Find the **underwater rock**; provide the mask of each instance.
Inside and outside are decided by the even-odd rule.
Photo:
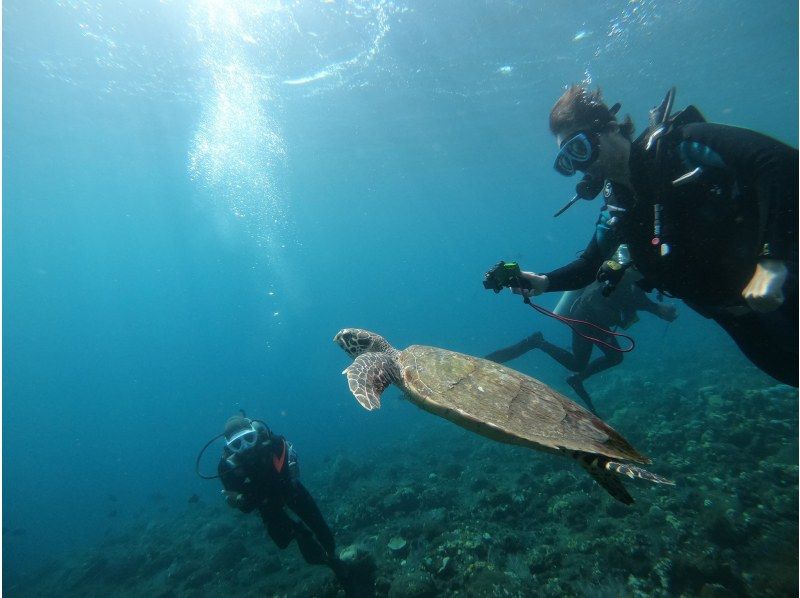
[[[511,578],[504,573],[498,570],[491,564],[483,562],[478,562],[469,566],[465,575],[465,581],[464,588],[467,595],[472,596],[502,596],[513,595],[514,592],[510,591],[509,587],[512,583]]]
[[[367,543],[379,563],[376,596],[534,596],[545,598],[568,596],[656,596],[797,596],[797,390],[752,380],[738,371],[697,367],[683,374],[690,381],[672,384],[673,369],[666,370],[662,381],[649,370],[642,381],[626,384],[621,373],[596,383],[603,408],[613,415],[612,425],[640,439],[633,444],[658,461],[679,484],[663,493],[635,488],[637,503],[629,507],[598,493],[593,481],[577,468],[530,459],[524,451],[499,445],[486,448],[482,439],[453,435],[444,451],[434,450],[443,443],[439,433],[419,433],[418,442],[395,468],[396,476],[386,475],[400,452],[387,440],[386,453],[339,459],[336,487],[332,467],[309,469],[313,482],[308,485],[342,547],[342,559],[357,555],[356,539]],[[158,505],[151,505],[140,521],[127,521],[121,508],[119,530],[93,550],[77,554],[37,579],[28,577],[19,598],[58,596],[216,596],[308,596],[340,598],[344,592],[327,568],[307,566],[294,543],[282,551],[274,546],[257,515],[242,516],[219,501],[185,504],[169,518],[157,515]],[[408,556],[394,556],[386,542],[395,535],[404,538]],[[654,379],[649,395],[636,396],[630,389]],[[119,506],[102,501],[100,515]],[[702,397],[697,387],[709,384]],[[406,437],[397,446],[408,448]]]
[[[461,476],[463,469],[463,465],[457,462],[452,462],[446,464],[441,467],[440,471],[440,475],[445,478],[453,480],[457,480]]]
[[[700,598],[727,598],[732,595],[730,591],[721,584],[713,583],[707,583],[702,586],[699,594]]]
[[[357,559],[359,552],[359,547],[355,544],[351,544],[341,550],[339,554],[339,559],[343,561],[353,561]]]
[[[561,563],[563,557],[560,553],[546,545],[541,545],[533,548],[529,553],[530,562],[528,566],[530,573],[534,575],[557,569]]]
[[[184,582],[193,573],[198,569],[198,563],[191,561],[180,562],[176,560],[169,567],[166,576],[169,581],[177,583]]]
[[[233,525],[226,523],[219,522],[210,524],[206,527],[205,536],[207,540],[217,540],[229,536],[236,529]]]
[[[445,578],[451,576],[454,570],[453,561],[449,556],[443,559],[441,564],[436,571],[436,575],[439,577],[443,577]]]
[[[218,571],[222,571],[236,568],[240,561],[247,556],[247,549],[245,545],[241,540],[235,539],[224,544],[215,552],[211,559],[211,565],[214,570]]]
[[[139,575],[145,577],[149,577],[164,569],[168,569],[174,560],[174,556],[168,552],[156,553],[148,554],[146,563],[144,563],[139,571]]]
[[[470,490],[474,492],[478,492],[478,491],[490,488],[491,485],[486,477],[480,476],[482,477],[475,478],[470,485]]]
[[[405,487],[399,489],[393,494],[385,498],[383,502],[384,509],[390,513],[403,512],[408,512],[416,510],[419,506],[419,500],[415,494],[410,488]]]
[[[330,479],[330,486],[337,488],[348,488],[359,480],[367,478],[371,475],[374,464],[370,462],[361,462],[357,463],[345,455],[337,455],[330,467],[331,474]]]
[[[375,592],[377,596],[388,596],[391,586],[391,582],[388,578],[384,576],[379,576],[375,581]]]
[[[330,469],[331,473],[330,480],[330,484],[339,490],[344,491],[348,489],[356,478],[357,467],[355,463],[345,455],[338,455],[335,459]]]
[[[500,537],[498,545],[504,553],[509,554],[521,552],[525,549],[526,545],[519,534],[511,533],[507,533]]]
[[[448,520],[448,512],[446,509],[439,507],[426,512],[422,516],[419,521],[422,531],[422,536],[429,542],[448,531],[450,524]]]
[[[141,571],[148,561],[145,555],[137,552],[132,552],[125,555],[120,555],[118,558],[110,560],[106,568],[105,578],[116,583],[127,583],[135,581],[137,577],[141,576]]]
[[[81,568],[73,571],[68,570],[64,572],[63,580],[68,587],[75,589],[95,578],[103,578],[107,572],[109,563],[107,559],[101,555],[97,555],[84,562]]]
[[[261,568],[265,573],[274,573],[282,570],[282,565],[279,557],[275,556],[271,556],[266,558],[262,561]]]
[[[422,503],[429,508],[452,507],[456,502],[457,495],[455,490],[448,487],[432,486],[422,491]]]
[[[710,519],[706,527],[707,534],[711,541],[720,546],[724,546],[735,545],[744,539],[743,535],[736,528],[731,520],[722,513],[715,513]]]
[[[499,491],[488,494],[483,500],[482,502],[492,507],[495,507],[503,505],[509,505],[512,501],[511,495],[509,492],[502,490],[504,491]]]
[[[433,598],[441,594],[437,590],[433,577],[427,572],[417,570],[406,572],[393,579],[388,594],[388,598]]]
[[[184,587],[189,590],[197,590],[208,584],[214,577],[214,575],[210,569],[206,568],[198,571],[184,583]]]
[[[387,546],[391,554],[396,557],[401,557],[405,556],[408,552],[409,547],[407,542],[404,538],[399,536],[396,536],[391,538],[387,544]]]

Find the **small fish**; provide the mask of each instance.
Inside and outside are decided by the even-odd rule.
[[[194,503],[198,503],[199,501],[200,500],[198,495],[197,494],[193,494],[189,497],[188,502],[188,503],[192,504]]]
[[[503,75],[509,75],[513,72],[513,67],[509,65],[505,65],[497,69],[497,72]]]
[[[587,38],[593,34],[593,32],[588,30],[580,30],[574,36],[572,41],[576,42]]]
[[[161,502],[167,498],[163,494],[159,492],[155,492],[150,495],[151,500],[154,502]]]
[[[118,511],[116,510],[112,510],[108,512],[107,517],[112,518],[116,517],[118,515]]]

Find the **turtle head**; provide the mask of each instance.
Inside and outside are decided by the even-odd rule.
[[[347,353],[354,358],[364,353],[384,352],[392,348],[384,338],[377,334],[363,329],[353,328],[345,328],[338,332],[333,340]]]

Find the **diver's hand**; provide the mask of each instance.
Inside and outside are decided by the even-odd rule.
[[[763,259],[758,262],[754,274],[741,294],[753,311],[764,313],[776,310],[784,303],[784,296],[782,287],[787,277],[788,271],[784,261],[769,259]]]
[[[515,294],[519,294],[525,296],[525,297],[536,296],[546,292],[549,286],[549,279],[544,275],[540,275],[533,272],[523,271],[521,273],[522,277],[530,283],[530,289],[522,289],[518,287],[512,287],[511,291]]]
[[[228,505],[232,507],[236,508],[240,507],[242,502],[244,498],[243,494],[232,491],[226,490],[222,490],[221,493],[225,498]]]

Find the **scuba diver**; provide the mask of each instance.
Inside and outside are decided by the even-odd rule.
[[[533,349],[540,349],[566,368],[575,373],[567,378],[567,382],[593,413],[598,414],[590,396],[582,383],[591,376],[620,364],[624,358],[615,335],[607,333],[617,327],[627,329],[638,321],[637,311],[645,311],[669,322],[676,320],[678,310],[672,305],[655,302],[649,299],[642,288],[636,284],[642,276],[632,268],[627,268],[611,293],[606,283],[597,281],[575,293],[565,293],[565,305],[563,310],[556,308],[556,314],[595,325],[594,330],[608,329],[596,338],[597,342],[579,332],[580,326],[572,328],[572,351],[561,348],[545,340],[542,332],[536,332],[516,344],[492,352],[484,358],[500,363],[514,359]],[[594,345],[603,353],[600,357],[590,361]]]
[[[354,561],[343,561],[337,557],[334,537],[310,493],[299,480],[299,468],[297,456],[291,444],[284,437],[274,434],[263,421],[249,419],[242,414],[229,417],[224,428],[225,445],[218,467],[218,475],[224,487],[223,494],[229,506],[247,513],[257,509],[271,539],[280,549],[284,549],[295,539],[306,563],[329,566],[345,590],[347,596],[366,597],[374,595],[374,563],[368,555],[360,554]],[[299,517],[299,521],[287,515],[287,508]]]
[[[593,281],[604,259],[618,245],[627,244],[632,263],[645,279],[640,283],[645,290],[680,299],[701,315],[718,323],[756,366],[779,381],[798,387],[798,151],[782,142],[750,130],[707,122],[693,105],[673,115],[674,87],[659,106],[651,110],[649,127],[633,142],[633,124],[629,116],[621,123],[615,118],[620,104],[608,108],[599,94],[577,85],[568,89],[553,106],[549,124],[559,146],[554,168],[562,175],[585,174],[576,187],[576,196],[562,211],[579,198],[592,199],[602,191],[604,202],[591,242],[575,261],[545,274],[526,272],[514,292],[527,296],[580,288]]]

